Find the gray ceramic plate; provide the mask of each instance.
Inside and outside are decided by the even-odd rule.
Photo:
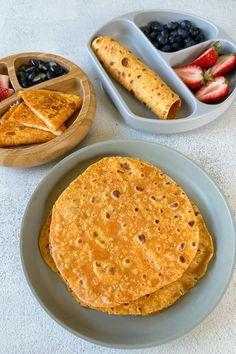
[[[190,330],[197,325],[210,313],[220,300],[229,284],[235,261],[235,231],[233,219],[228,205],[221,191],[203,170],[193,162],[178,152],[161,145],[134,140],[117,140],[99,143],[89,146],[78,151],[63,160],[51,170],[39,185],[33,194],[28,204],[22,224],[21,235],[21,253],[23,269],[30,287],[39,302],[52,318],[69,331],[82,338],[100,345],[121,348],[140,348],[154,346],[176,338]],[[150,162],[165,171],[179,183],[198,206],[214,239],[216,251],[214,258],[205,277],[186,295],[173,306],[159,314],[144,317],[120,316],[113,316],[80,307],[73,299],[62,282],[47,266],[41,258],[38,247],[39,232],[48,213],[57,198],[73,179],[92,163],[107,155],[118,155],[138,157]]]

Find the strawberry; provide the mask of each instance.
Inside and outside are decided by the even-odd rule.
[[[9,88],[9,79],[8,75],[6,75],[0,74],[0,88]]]
[[[221,76],[216,78],[212,81],[208,81],[205,86],[201,87],[195,94],[195,97],[200,101],[206,103],[216,103],[221,101],[228,95],[229,91],[229,86],[224,76]]]
[[[236,55],[231,53],[232,54],[228,54],[219,56],[214,66],[213,66],[208,70],[211,75],[215,77],[221,76],[226,74],[233,70],[236,66]]]
[[[189,64],[191,65],[181,66],[173,68],[174,70],[177,74],[187,86],[191,89],[195,89],[201,86],[203,79],[203,72],[201,68],[199,66]]]
[[[13,89],[5,88],[0,88],[0,103],[3,99],[4,100],[10,97],[14,92],[14,90]]]
[[[207,68],[212,66],[216,63],[218,56],[219,53],[221,49],[220,43],[218,42],[216,42],[213,46],[205,51],[196,59],[190,64],[192,64],[200,66],[202,69]]]

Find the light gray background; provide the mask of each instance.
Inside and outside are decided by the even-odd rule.
[[[167,145],[180,151],[200,164],[219,185],[227,197],[235,216],[236,210],[236,100],[224,115],[214,122],[200,129],[183,134],[158,136],[135,131],[125,125],[115,109],[102,91],[89,63],[85,48],[88,37],[101,25],[114,17],[130,11],[149,8],[177,9],[203,16],[219,25],[236,41],[236,0],[202,0],[174,0],[76,0],[0,0],[0,57],[23,51],[47,51],[64,56],[81,66],[91,78],[96,89],[97,99],[97,109],[96,120],[90,133],[78,148],[99,141],[120,138],[138,138]],[[39,353],[64,353],[126,353],[126,351],[111,350],[90,344],[73,336],[60,327],[42,310],[28,288],[21,269],[19,250],[19,232],[23,213],[31,194],[42,179],[56,162],[44,166],[25,170],[5,168],[0,168],[0,317],[0,353]],[[233,279],[221,303],[205,321],[190,333],[177,340],[153,349],[135,351],[135,353],[166,353],[171,354],[186,353],[236,353],[236,275]]]

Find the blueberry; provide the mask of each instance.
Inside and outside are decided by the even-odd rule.
[[[21,70],[22,71],[19,71],[17,76],[19,80],[26,80],[26,75],[25,71]]]
[[[179,25],[179,23],[178,22],[174,22],[172,21],[168,23],[167,24],[168,29],[172,31],[173,30],[174,30],[178,29]]]
[[[200,29],[196,27],[192,28],[190,28],[189,32],[191,35],[191,36],[195,38],[196,37],[200,34]]]
[[[38,69],[39,68],[33,67],[31,67],[25,70],[25,74],[26,80],[31,81],[40,73]]]
[[[171,35],[170,34],[168,42],[171,44],[175,42],[175,36]]]
[[[187,48],[192,46],[196,44],[196,43],[193,39],[189,38],[187,38],[184,42],[184,47]]]
[[[163,29],[161,32],[161,35],[165,36],[169,36],[169,31],[167,29]]]
[[[172,31],[171,32],[170,30],[169,35],[173,35],[174,36],[178,35],[178,31],[176,30]]]
[[[65,72],[63,68],[59,65],[55,66],[52,66],[50,70],[51,71],[57,76],[60,76],[64,74]]]
[[[187,38],[185,37],[189,36],[189,34],[186,30],[179,28],[177,32],[178,32],[178,36],[179,35],[183,38]]]
[[[181,49],[181,44],[177,42],[174,42],[171,46],[172,50],[175,51],[179,51],[177,50]]]
[[[192,27],[192,23],[191,22],[187,20],[184,20],[180,22],[180,27],[186,30],[190,29]]]
[[[177,35],[173,38],[175,38],[175,42],[181,43],[183,40],[183,38],[179,35]]]
[[[154,40],[153,45],[158,49],[161,47],[159,43],[156,41],[155,42]]]
[[[49,66],[50,70],[51,71],[57,76],[59,76],[65,73],[64,69],[58,64],[55,62],[49,62]]]
[[[46,63],[42,64],[41,64],[39,68],[40,68],[41,72],[42,72],[46,73],[50,68],[48,64]]]
[[[27,80],[22,79],[18,78],[20,85],[24,88],[26,88],[30,86],[27,81]]]
[[[29,63],[31,63],[29,64],[35,67],[38,67],[40,63],[40,61],[36,59],[30,59]]]
[[[168,36],[164,36],[160,34],[160,36],[159,34],[156,38],[157,42],[161,45],[166,45],[168,42]]]
[[[32,81],[34,84],[37,84],[42,82],[46,80],[46,74],[42,73],[40,74],[37,75],[37,77],[36,75]]]
[[[36,70],[36,68],[32,66],[30,67],[28,67],[28,68],[24,70],[26,74],[30,74],[31,72]]]
[[[153,40],[156,38],[157,34],[157,32],[156,31],[152,31],[149,35],[149,37],[152,41]]]
[[[20,83],[23,88],[26,88],[30,86],[26,81],[21,81]]]
[[[27,75],[29,76],[27,77],[29,81],[33,81],[33,80],[37,74],[37,72],[35,71],[33,71]]]
[[[160,32],[163,28],[163,27],[159,22],[155,21],[151,22],[149,24],[151,30],[154,30]]]
[[[163,29],[167,30],[169,33],[169,29],[167,24],[164,24],[163,27]]]
[[[147,26],[142,27],[140,28],[145,35],[148,36],[149,34],[149,27]]]
[[[51,70],[47,72],[46,75],[47,79],[49,80],[54,78],[58,76],[53,72]]]
[[[201,33],[193,39],[196,41],[194,42],[198,43],[203,42],[205,39],[205,37],[203,33]]]
[[[168,44],[164,45],[161,49],[162,51],[167,52],[171,52],[172,51],[172,47],[169,45]]]

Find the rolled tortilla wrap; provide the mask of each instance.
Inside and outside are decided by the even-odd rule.
[[[172,91],[166,83],[152,70],[131,52],[117,41],[111,37],[105,36],[101,36],[92,41],[92,47],[97,57],[106,70],[113,78],[134,95],[150,109],[155,114],[161,119],[176,119],[178,116],[181,104],[181,99],[176,93]]]

